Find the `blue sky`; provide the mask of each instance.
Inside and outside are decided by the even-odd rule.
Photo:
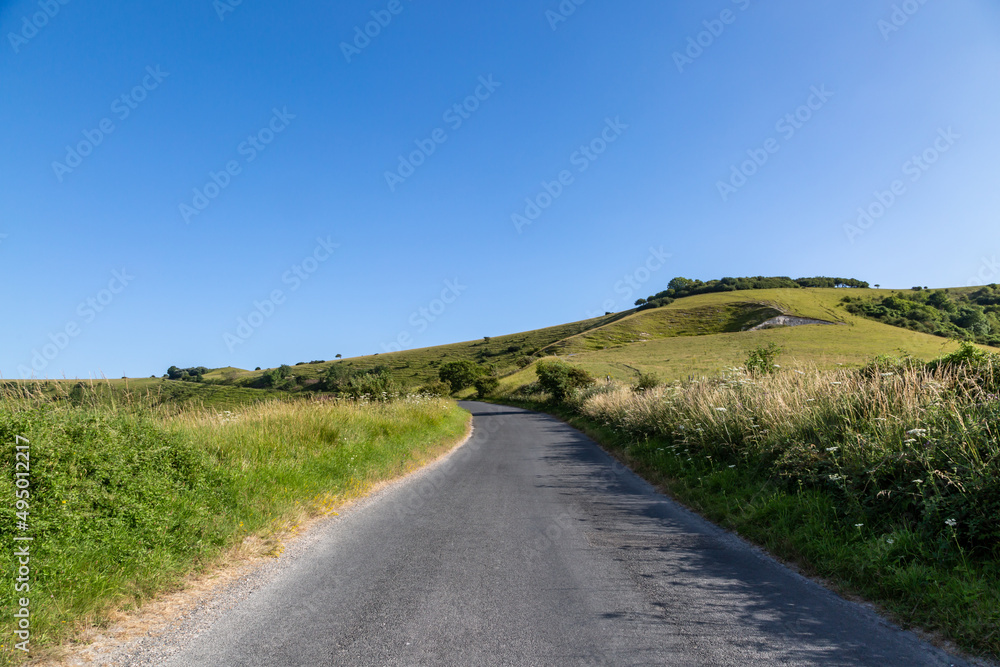
[[[180,0],[123,4],[36,0],[0,3],[0,269],[4,325],[0,331],[0,372],[6,377],[149,376],[174,365],[261,367],[459,341],[552,325],[626,308],[679,275],[702,279],[746,275],[838,275],[894,287],[999,282],[1000,140],[1000,7],[980,0],[709,2],[522,0],[512,3],[426,3],[410,0],[323,3]]]

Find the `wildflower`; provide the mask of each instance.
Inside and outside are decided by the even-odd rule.
[[[715,410],[721,412],[727,412],[727,409],[723,407],[716,407]]]
[[[915,428],[906,432],[907,435],[917,435],[917,436],[925,434],[927,431],[926,429],[916,428]]]
[[[816,400],[812,398],[809,399],[806,399],[807,402],[813,402]]]
[[[945,521],[946,525],[953,528],[957,525],[957,520],[953,518],[950,518]]]
[[[826,451],[831,453],[836,452],[840,448],[835,446],[836,447],[832,447],[826,448]]]
[[[895,375],[895,374],[891,372],[881,373],[882,378],[883,377],[887,377]]]
[[[924,483],[924,480],[920,479],[915,479],[911,481],[914,482],[912,483],[919,485]]]
[[[731,469],[736,467],[736,465],[729,465],[728,467]]]
[[[914,439],[906,439],[905,441],[904,439],[904,444],[907,444],[914,443],[917,441]]]
[[[857,523],[855,524],[854,524],[856,528],[859,528],[863,526],[865,524],[861,523]]]
[[[828,476],[831,481],[837,481],[843,478],[842,477],[842,476],[838,474],[833,474]]]
[[[887,544],[891,545],[894,544],[894,540],[891,538],[887,538],[886,540]]]

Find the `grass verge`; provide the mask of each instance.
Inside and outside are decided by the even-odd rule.
[[[398,476],[443,453],[464,435],[469,415],[450,401],[413,397],[391,403],[308,402],[302,401],[255,404],[225,413],[197,411],[163,414],[144,408],[87,407],[0,400],[0,446],[3,473],[0,477],[0,538],[4,567],[0,583],[0,663],[11,663],[27,657],[13,648],[20,597],[30,600],[30,647],[33,658],[84,628],[105,623],[112,611],[133,608],[152,596],[176,587],[185,576],[210,567],[246,540],[263,540],[311,515],[323,513],[344,500],[364,493],[370,485]],[[18,530],[15,500],[15,449],[19,436],[31,443],[27,530]],[[15,592],[17,536],[31,536],[28,590]]]

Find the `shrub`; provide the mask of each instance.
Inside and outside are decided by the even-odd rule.
[[[483,399],[493,394],[499,386],[499,381],[495,376],[489,375],[476,378],[475,385],[477,393],[477,398]]]
[[[438,380],[434,380],[426,384],[419,388],[418,393],[426,394],[439,397],[447,397],[451,392],[451,388],[449,384]]]
[[[538,377],[538,383],[543,390],[551,395],[553,400],[560,402],[564,402],[574,390],[586,387],[594,383],[594,379],[582,369],[560,361],[540,361],[536,367],[536,373]]]
[[[659,377],[652,373],[640,373],[637,383],[633,388],[634,391],[641,392],[657,387],[660,383]]]
[[[773,343],[770,343],[766,346],[760,346],[750,351],[744,364],[747,371],[752,374],[759,374],[761,375],[773,373],[777,368],[775,362],[782,349]]]
[[[449,362],[442,364],[439,370],[439,377],[441,381],[446,382],[451,385],[452,391],[454,393],[459,391],[474,384],[477,378],[483,374],[482,368],[470,360],[461,360]]]

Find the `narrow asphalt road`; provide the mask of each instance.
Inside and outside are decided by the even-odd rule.
[[[665,498],[609,457],[585,436],[550,417],[509,407],[465,403],[476,419],[473,438],[441,463],[383,491],[330,524],[307,552],[221,618],[168,662],[174,666],[397,665],[960,665],[967,664],[892,626],[862,606],[848,602],[797,575]]]

